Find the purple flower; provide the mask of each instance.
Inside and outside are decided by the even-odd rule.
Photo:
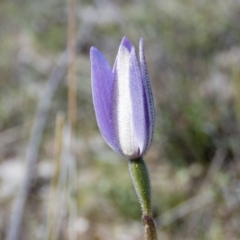
[[[113,69],[113,71],[105,58],[95,47],[91,47],[90,53],[91,63],[91,77],[93,101],[97,122],[102,135],[105,140],[112,149],[130,159],[136,159],[144,155],[149,148],[152,140],[154,125],[154,106],[151,88],[144,53],[143,39],[141,38],[139,42],[139,63],[136,55],[135,48],[127,38],[124,36],[120,45]]]

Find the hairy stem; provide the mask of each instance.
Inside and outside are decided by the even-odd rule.
[[[142,158],[138,158],[138,159],[129,160],[129,169],[130,173],[139,201],[142,211],[142,218],[144,229],[145,236],[145,240],[157,240],[157,233],[155,224],[152,216],[151,201],[151,190],[150,181],[148,173],[147,168],[143,159]]]

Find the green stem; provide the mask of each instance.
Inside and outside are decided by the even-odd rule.
[[[132,179],[136,192],[138,196],[142,211],[144,215],[151,215],[151,191],[149,177],[147,169],[144,161],[142,158],[138,158],[140,159],[129,160],[129,169]]]
[[[151,190],[150,181],[148,173],[147,168],[143,159],[142,158],[138,158],[138,159],[129,160],[129,169],[130,173],[139,201],[142,211],[142,217],[145,235],[145,240],[157,240],[157,234],[156,227],[154,221],[152,217],[151,200]]]

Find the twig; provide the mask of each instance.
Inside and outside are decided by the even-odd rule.
[[[60,83],[64,78],[66,74],[67,66],[67,52],[65,51],[60,56],[56,66],[52,71],[46,85],[42,95],[39,101],[34,120],[29,141],[27,148],[26,155],[26,165],[25,170],[24,179],[12,207],[12,209],[8,229],[7,228],[6,240],[15,240],[19,239],[19,235],[21,228],[21,224],[28,194],[31,186],[31,181],[33,178],[35,172],[34,169],[36,163],[42,136],[46,121],[48,112],[50,108],[51,102],[54,94],[57,88]],[[85,25],[81,26],[81,30],[79,33],[77,44],[77,48],[78,54],[81,49],[88,39],[92,29],[92,26]]]

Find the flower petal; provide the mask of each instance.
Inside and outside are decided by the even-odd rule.
[[[129,49],[125,46],[127,42],[124,38],[124,44],[120,44],[120,45],[117,57],[115,73],[114,92],[113,102],[112,106],[114,106],[113,113],[114,120],[115,124],[115,128],[119,146],[122,154],[129,158],[133,158],[138,156],[138,144],[136,140],[135,132],[133,124],[132,107],[132,100],[130,88],[130,78],[129,74],[130,66],[130,56]]]
[[[110,67],[107,61],[103,55],[95,48],[91,47],[90,53],[91,65],[91,80],[92,88],[93,102],[97,121],[100,131],[102,135],[105,140],[114,151],[119,152],[119,149],[116,142],[116,138],[113,129],[111,115],[111,101],[113,92],[113,88],[114,76]]]
[[[139,52],[140,62],[141,74],[143,83],[144,91],[144,99],[145,117],[147,133],[147,146],[144,152],[146,152],[149,148],[151,144],[153,135],[155,116],[154,103],[152,93],[149,77],[145,58],[144,49],[144,45],[143,38],[140,38],[139,45]]]
[[[134,47],[133,46],[131,51],[130,58],[130,70],[129,68],[130,74],[129,73],[130,83],[131,98],[132,108],[132,113],[133,123],[135,135],[139,148],[139,154],[141,155],[145,149],[147,144],[147,140],[146,133],[147,135],[145,117],[144,100],[144,96],[143,85],[141,77],[141,75]]]

